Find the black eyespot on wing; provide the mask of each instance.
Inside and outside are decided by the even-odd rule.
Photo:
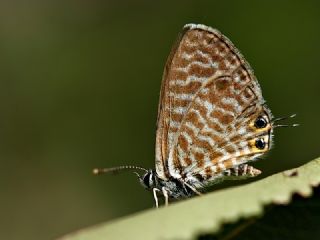
[[[264,149],[266,144],[265,143],[264,139],[260,138],[255,141],[255,146],[259,149],[261,150]]]
[[[261,116],[257,118],[254,124],[255,127],[258,128],[265,128],[267,126],[267,122],[265,118]]]

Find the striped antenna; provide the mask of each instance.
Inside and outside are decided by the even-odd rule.
[[[298,114],[292,114],[292,115],[284,117],[277,118],[273,120],[272,119],[272,123],[284,120],[291,118],[297,117],[295,116]]]
[[[289,125],[285,124],[281,124],[277,125],[273,125],[274,128],[283,127],[297,127],[300,125],[298,124],[290,124],[292,125],[288,124]]]
[[[93,174],[96,175],[111,173],[113,173],[114,174],[120,172],[118,171],[133,169],[141,170],[147,172],[148,172],[148,170],[144,168],[137,166],[133,166],[128,165],[124,166],[120,166],[111,168],[97,168],[93,169]]]
[[[287,119],[296,117],[296,114],[292,114],[292,115],[286,117],[282,117],[274,119],[272,122],[273,123],[274,123],[285,120]],[[277,124],[272,126],[275,128],[282,127],[296,127],[300,125],[298,124]]]

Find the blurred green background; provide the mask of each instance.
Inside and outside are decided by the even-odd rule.
[[[153,199],[139,184],[132,173],[113,176],[94,177],[91,173],[92,168],[126,164],[139,165],[149,168],[154,168],[155,125],[160,84],[164,64],[173,42],[184,24],[192,22],[206,24],[218,29],[232,40],[252,66],[263,89],[263,94],[275,116],[285,116],[297,112],[299,116],[293,121],[301,124],[300,128],[278,129],[275,133],[275,146],[268,156],[254,165],[263,170],[262,178],[282,170],[300,165],[319,155],[320,83],[320,1],[208,1],[97,1],[0,1],[0,8],[0,190],[0,239],[52,239],[74,230],[152,207]]]

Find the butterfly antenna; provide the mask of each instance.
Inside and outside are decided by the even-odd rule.
[[[296,127],[300,125],[298,124],[293,124],[289,125],[283,124],[279,124],[277,125],[273,125],[274,128],[283,127]]]
[[[113,173],[114,174],[120,172],[118,171],[134,169],[141,170],[147,172],[148,172],[148,170],[144,168],[137,166],[133,166],[127,165],[125,166],[121,166],[109,168],[97,168],[93,169],[93,174],[96,175],[111,173]]]
[[[284,120],[291,118],[297,117],[295,116],[298,114],[292,114],[292,115],[284,117],[277,118],[273,120],[272,119],[272,123],[273,123]]]
[[[272,122],[273,123],[274,123],[284,120],[291,118],[297,117],[295,116],[298,114],[293,114],[291,115],[286,117],[282,117],[274,119]],[[300,125],[298,124],[276,124],[272,126],[275,128],[282,127],[296,127]]]

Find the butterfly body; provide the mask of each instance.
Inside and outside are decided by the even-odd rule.
[[[193,196],[195,193],[188,186],[183,183],[185,182],[178,179],[172,178],[165,180],[161,179],[157,174],[155,170],[150,170],[141,177],[139,177],[140,182],[144,188],[148,189],[149,190],[158,189],[159,191],[162,195],[167,194],[169,198],[179,199],[183,198],[187,198]]]
[[[155,202],[158,208],[158,197],[157,192],[164,196],[167,204],[169,198],[174,199],[180,199],[189,198],[195,195],[202,195],[198,190],[204,189],[206,187],[224,180],[235,180],[244,179],[249,177],[253,177],[259,175],[261,171],[250,166],[246,164],[244,164],[237,167],[224,171],[223,174],[217,175],[215,176],[215,180],[212,179],[206,183],[203,178],[197,179],[193,178],[189,179],[188,177],[178,179],[171,177],[165,180],[160,178],[155,170],[149,170],[143,176],[138,175],[139,180],[141,184],[145,189],[153,191]]]

